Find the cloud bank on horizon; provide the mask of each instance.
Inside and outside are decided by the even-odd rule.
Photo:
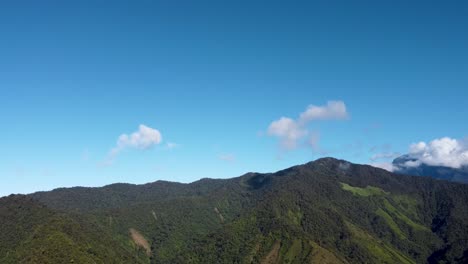
[[[448,137],[444,137],[435,139],[427,143],[423,141],[411,144],[409,148],[407,156],[411,159],[400,166],[409,167],[416,167],[424,164],[432,166],[440,166],[453,168],[457,169],[468,165],[468,142],[465,140],[459,140]],[[394,171],[399,169],[389,162],[372,163],[371,165],[385,169],[389,171]]]
[[[317,147],[319,137],[318,132],[311,133],[307,127],[310,122],[318,120],[346,120],[349,116],[344,101],[328,101],[326,105],[323,106],[309,105],[305,111],[301,113],[297,119],[293,119],[288,117],[282,117],[272,122],[267,129],[267,134],[278,138],[280,142],[280,147],[284,150],[292,150],[298,147],[300,141],[303,141],[305,137],[310,137],[305,143],[314,148]]]
[[[459,168],[468,165],[468,146],[467,142],[447,137],[442,137],[444,138],[435,139],[427,143],[422,141],[411,145],[409,149],[409,153],[410,157],[416,159],[416,162],[404,164],[407,166],[417,166],[423,163],[428,165],[437,166],[442,166],[454,168]]]

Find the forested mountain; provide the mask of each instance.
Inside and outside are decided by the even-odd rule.
[[[417,160],[408,155],[404,155],[395,159],[392,163],[396,173],[408,174],[410,175],[425,176],[434,177],[432,178],[459,182],[464,183],[468,183],[468,166],[464,166],[460,168],[454,168],[443,166],[433,166],[422,163],[416,165],[408,166],[408,163],[415,163]]]
[[[60,213],[50,209],[27,196],[18,195],[0,198],[0,263],[146,263],[145,256],[136,252],[134,248],[119,241],[107,230],[103,228],[91,218],[83,215],[68,214]]]
[[[249,173],[239,177],[225,180],[204,179],[188,184],[159,181],[143,185],[116,184],[98,188],[65,188],[23,196],[15,195],[0,199],[0,263],[468,263],[468,185],[419,177],[395,174],[366,165],[358,165],[331,158],[324,158],[306,164],[267,174]]]

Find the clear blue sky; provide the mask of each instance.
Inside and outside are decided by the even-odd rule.
[[[270,172],[327,155],[362,163],[372,163],[371,156],[377,153],[405,153],[411,143],[445,137],[463,140],[468,134],[468,1],[7,1],[0,3],[0,141],[0,196],[12,193],[25,193],[65,186],[98,186],[115,182],[143,183],[159,180],[190,182],[204,177],[223,178],[238,176],[249,171]],[[310,105],[324,106],[332,100],[345,102],[348,117],[343,120],[314,120],[307,124],[307,130],[319,135],[318,148],[302,145],[288,151],[279,147],[279,138],[268,134],[269,124],[283,116],[295,119]],[[144,150],[130,147],[116,155],[111,164],[105,164],[120,135],[136,132],[141,123],[162,133],[162,142]],[[173,148],[166,147],[169,142],[179,144]]]

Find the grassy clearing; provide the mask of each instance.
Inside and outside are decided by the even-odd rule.
[[[368,252],[372,254],[376,261],[378,261],[381,263],[394,263],[411,264],[416,262],[386,243],[380,240],[373,237],[364,230],[356,226],[349,222],[346,222],[347,226],[350,231],[355,237],[354,239],[359,243],[359,245],[367,249]]]
[[[293,212],[293,211],[289,209],[287,213],[287,217],[289,221],[290,222],[297,226],[300,226],[303,215],[300,211]]]
[[[383,208],[380,208],[375,212],[384,219],[395,234],[401,239],[407,238],[398,226],[394,219],[397,218],[416,230],[421,231],[428,231],[430,230],[426,227],[413,221],[408,215],[414,218],[417,218],[417,210],[418,202],[409,196],[403,195],[391,195],[380,188],[372,186],[368,186],[365,188],[355,187],[345,183],[340,183],[343,190],[345,190],[353,193],[353,195],[365,197],[374,196],[386,196],[384,197],[378,198],[383,200]],[[392,199],[398,208],[391,204],[388,199]]]
[[[387,199],[384,199],[384,205],[386,210],[394,215],[399,219],[406,223],[408,225],[416,230],[423,231],[430,231],[428,228],[422,225],[415,222],[408,217],[399,210],[394,207]]]
[[[299,239],[295,239],[292,244],[289,248],[284,257],[283,261],[286,263],[294,263],[297,257],[301,255],[303,249],[302,248],[302,241]]]
[[[367,197],[368,196],[372,196],[377,195],[375,196],[389,194],[380,188],[372,186],[368,186],[364,188],[358,187],[354,187],[348,184],[344,183],[340,183],[343,190],[345,190],[353,193],[354,195]]]
[[[376,211],[376,214],[380,216],[385,220],[387,224],[394,233],[401,239],[405,239],[406,237],[390,215],[386,212],[380,208]]]
[[[412,218],[418,218],[418,207],[420,204],[420,202],[414,198],[407,195],[392,195],[392,200],[395,202],[399,209],[400,209],[405,212],[404,213]]]

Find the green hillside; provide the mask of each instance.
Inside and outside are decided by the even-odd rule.
[[[0,199],[0,263],[130,263],[149,263],[145,256],[139,249],[118,241],[114,235],[103,229],[89,217],[78,215],[58,213],[53,211],[25,196],[11,196]]]
[[[24,196],[11,196],[0,199],[0,263],[468,263],[468,186],[428,178],[397,175],[370,166],[358,165],[330,158],[325,158],[271,174],[249,173],[237,178],[222,180],[205,179],[189,184],[158,182],[142,185],[116,184],[100,188],[79,188],[61,189]]]

